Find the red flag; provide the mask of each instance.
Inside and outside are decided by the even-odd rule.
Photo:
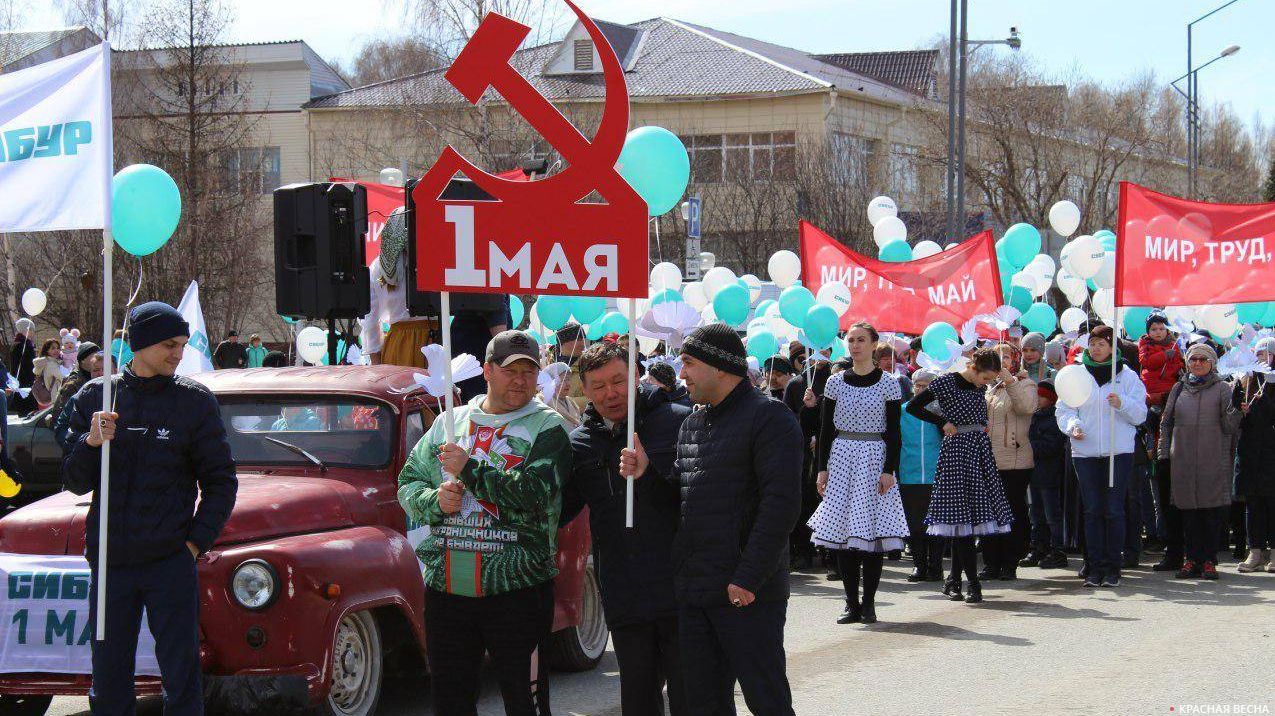
[[[380,236],[387,219],[394,210],[404,206],[404,188],[388,185],[331,177],[331,182],[356,183],[365,187],[368,213],[368,229],[365,244],[365,254],[366,264],[370,266],[379,256],[380,248]]]
[[[880,330],[920,335],[930,323],[942,321],[959,328],[976,315],[993,312],[1002,302],[1002,291],[991,230],[984,231],[953,248],[927,258],[901,263],[885,262],[863,256],[849,249],[804,219],[799,223],[804,285],[815,294],[826,281],[842,281],[851,289],[852,307],[841,317],[841,328],[846,329],[856,321],[865,320]]]
[[[1117,238],[1115,303],[1119,306],[1171,306],[1253,302],[1275,300],[1275,266],[1267,239],[1275,245],[1275,203],[1255,204],[1220,204],[1195,201],[1163,194],[1129,182],[1121,182]]]

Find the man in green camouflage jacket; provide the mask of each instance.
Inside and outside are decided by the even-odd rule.
[[[435,714],[475,714],[483,653],[489,652],[500,683],[507,714],[536,714],[531,684],[533,651],[551,630],[553,617],[553,583],[562,485],[571,468],[571,447],[561,416],[533,397],[537,388],[539,346],[525,331],[506,331],[494,337],[487,349],[483,373],[490,390],[455,410],[455,435],[446,435],[445,420],[440,417],[413,450],[399,478],[398,498],[415,529],[416,553],[424,565],[426,583],[425,624]]]

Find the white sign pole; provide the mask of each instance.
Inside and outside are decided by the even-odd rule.
[[[105,66],[102,76],[104,91],[103,99],[106,131],[106,169],[103,184],[103,302],[102,306],[103,324],[103,412],[111,412],[113,406],[112,393],[112,357],[109,347],[113,338],[113,261],[112,208],[113,152],[111,140],[112,123],[110,69],[111,48],[108,41],[102,44]],[[95,638],[99,641],[105,640],[109,520],[109,481],[111,446],[110,441],[103,441],[101,451],[98,515],[99,521]]]
[[[628,370],[629,382],[627,408],[627,446],[629,450],[633,450],[635,445],[635,423],[636,401],[638,389],[636,367],[637,342],[635,333],[636,323],[636,311],[637,299],[629,299],[628,304],[629,340],[628,361]],[[626,528],[634,528],[635,476],[626,480]]]
[[[444,423],[447,436],[446,442],[456,443],[453,411],[454,405],[454,387],[452,371],[452,339],[450,331],[451,314],[450,307],[450,291],[441,291],[440,296],[440,316],[442,343],[446,356],[444,364],[445,394],[445,404]],[[457,477],[449,474],[449,478],[455,479]]]

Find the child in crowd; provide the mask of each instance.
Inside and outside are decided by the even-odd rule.
[[[1029,439],[1033,451],[1034,465],[1030,483],[1030,518],[1032,529],[1032,548],[1028,556],[1020,562],[1020,566],[1047,569],[1067,568],[1068,560],[1064,551],[1063,500],[1062,490],[1067,442],[1066,436],[1059,430],[1056,419],[1057,394],[1051,381],[1043,381],[1037,385],[1038,406],[1032,418],[1029,430]]]

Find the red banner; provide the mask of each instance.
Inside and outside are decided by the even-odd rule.
[[[628,131],[629,107],[624,72],[613,49],[594,22],[568,0],[569,5],[591,37],[602,64],[605,93],[601,119],[593,139],[588,139],[512,66],[513,54],[531,31],[526,25],[490,12],[443,76],[471,103],[477,104],[490,90],[499,95],[562,155],[567,167],[559,173],[536,182],[512,182],[480,170],[449,145],[413,190],[417,243],[417,289],[424,291],[441,291],[642,297],[647,296],[648,262],[647,205],[615,168]],[[443,190],[459,171],[492,197],[491,201],[442,199]],[[606,203],[586,200],[595,191]]]
[[[1172,306],[1241,303],[1275,300],[1275,266],[1271,252],[1275,250],[1275,203],[1255,204],[1220,204],[1194,201],[1156,192],[1129,182],[1121,182],[1117,238],[1115,304],[1119,306]]]
[[[984,231],[953,248],[923,259],[900,263],[885,262],[863,256],[849,249],[804,219],[799,223],[804,285],[815,294],[825,282],[840,281],[850,288],[852,295],[851,308],[841,317],[841,329],[846,329],[856,321],[865,320],[879,330],[919,335],[932,323],[940,321],[949,323],[959,330],[966,321],[980,314],[991,313],[1002,304],[1002,291],[991,231]]]
[[[329,181],[336,182],[357,183],[365,187],[368,213],[368,229],[365,244],[365,257],[367,266],[378,258],[380,250],[380,235],[390,214],[396,209],[405,205],[404,188],[388,185],[332,177]]]

